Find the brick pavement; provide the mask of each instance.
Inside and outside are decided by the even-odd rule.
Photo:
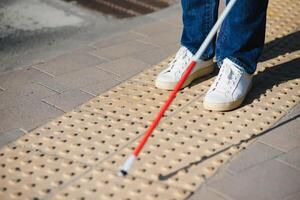
[[[39,63],[9,72],[0,75],[0,137],[2,141],[2,147],[7,142],[11,141],[21,135],[19,131],[29,132],[43,123],[60,115],[96,96],[149,67],[175,52],[178,47],[179,29],[175,29],[177,22],[168,20],[180,15],[179,9],[178,5],[159,13],[164,18],[157,19],[153,15],[153,20],[139,26],[135,29],[102,40],[90,46],[80,48],[73,51],[44,62]],[[176,34],[172,33],[172,37],[165,41],[167,35],[170,34],[170,30],[175,30]],[[162,34],[164,37],[160,38],[150,32]]]

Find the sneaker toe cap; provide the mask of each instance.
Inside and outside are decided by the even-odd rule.
[[[204,103],[216,104],[220,104],[229,103],[233,101],[233,99],[229,97],[222,93],[213,91],[214,92],[209,92],[205,95],[204,99]]]
[[[169,73],[160,73],[156,78],[156,80],[154,81],[159,82],[166,82],[164,83],[173,82],[177,82],[176,78]]]

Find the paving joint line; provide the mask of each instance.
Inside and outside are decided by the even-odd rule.
[[[57,93],[58,94],[62,94],[62,92],[59,92],[59,91],[52,88],[40,82],[35,82],[35,83],[48,89],[52,91]],[[43,99],[49,97],[54,95],[49,95],[51,96],[43,97]]]
[[[48,103],[46,100],[42,99],[41,98],[41,102],[42,102],[52,107],[53,107],[58,110],[64,113],[65,113],[67,112],[57,106],[53,104]]]
[[[234,199],[229,196],[225,194],[220,191],[219,191],[216,189],[210,186],[207,186],[209,190],[217,194],[218,195],[219,195],[227,200],[237,200],[235,199]]]
[[[276,160],[281,156],[287,153],[285,152],[280,151],[280,154],[277,155],[273,157],[260,162],[258,162],[247,167],[243,169],[238,171],[239,172],[235,172],[229,169],[229,168],[225,170],[228,172],[232,175],[235,176],[240,173],[242,173],[255,167],[259,165],[261,165],[268,162],[272,160]],[[264,145],[266,145],[260,141],[255,142],[258,143],[260,143]],[[246,148],[251,148],[251,147],[254,143],[249,146]],[[276,149],[272,147],[271,147],[272,149],[277,150],[279,149]]]
[[[285,161],[278,158],[276,158],[276,161],[286,165],[287,166],[295,170],[300,171],[300,168],[296,166]]]
[[[46,71],[43,70],[36,67],[37,65],[32,66],[33,69],[37,70],[37,71],[40,71],[42,73],[46,74],[46,75],[50,76],[51,78],[54,78],[56,76]],[[44,64],[44,63],[41,63],[41,64]],[[50,61],[51,62],[51,61]],[[45,63],[46,63],[46,62]]]
[[[156,48],[161,48],[163,47],[157,44],[154,44],[143,40],[141,39],[136,39],[136,41],[138,41],[147,45],[149,45]],[[147,39],[152,39],[150,37]],[[145,52],[144,50],[143,52]]]
[[[28,131],[22,128],[18,128],[23,134],[24,135],[30,133]]]
[[[85,89],[79,89],[80,91],[87,94],[92,96],[93,97],[97,97],[99,95],[96,95],[84,90]]]
[[[93,52],[89,51],[87,52],[86,53],[97,58],[105,60],[106,62],[110,62],[114,60],[112,59],[110,59],[99,55]],[[101,49],[102,49],[102,48],[98,48],[94,50]],[[105,48],[104,46],[103,48]],[[101,64],[103,64],[102,62]]]
[[[133,33],[141,36],[145,38],[150,39],[150,37],[149,36],[134,30],[130,30],[129,33]],[[136,39],[138,39],[137,37]]]
[[[78,90],[86,94],[91,95],[91,97],[88,101],[98,96],[96,95],[95,95],[84,90],[79,88]],[[85,103],[85,102],[79,105],[80,106]],[[72,109],[74,109],[78,106],[76,106]]]

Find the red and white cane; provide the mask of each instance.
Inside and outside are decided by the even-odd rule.
[[[238,0],[231,0],[228,4],[208,35],[196,53],[192,58],[192,60],[188,66],[182,77],[181,77],[179,81],[176,85],[174,89],[170,94],[167,100],[160,110],[156,117],[151,124],[142,138],[140,142],[135,149],[132,154],[127,159],[122,166],[118,174],[120,176],[126,176],[131,168],[135,160],[144,146],[150,136],[160,121],[166,111],[172,102],[178,92],[179,91],[191,72],[198,61],[201,62],[200,58],[216,34],[218,30],[222,23],[229,13],[236,2]]]

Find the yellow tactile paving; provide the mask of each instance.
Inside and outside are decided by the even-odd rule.
[[[78,108],[46,124],[0,150],[0,199],[137,199],[185,199],[225,163],[241,150],[262,134],[288,112],[288,110],[300,102],[300,70],[299,65],[300,55],[298,33],[300,25],[300,2],[292,0],[270,0],[266,40],[267,44],[254,78],[254,86],[242,107],[231,112],[213,112],[204,110],[202,104],[203,96],[214,79],[212,75],[204,77],[198,80],[189,87],[180,92],[164,119],[156,130],[138,159],[128,177],[122,178],[116,176],[117,170],[131,152],[162,104],[170,93],[157,89],[153,85],[153,81],[158,72],[170,62],[170,58],[84,104]]]
[[[13,145],[13,146],[2,148],[0,152],[0,199],[40,199],[45,197],[51,193],[57,191],[67,183],[73,180],[81,174],[85,173],[90,168],[86,165],[82,164],[66,159],[64,159],[58,156],[50,155],[34,150]]]
[[[123,120],[118,118],[111,118],[107,116],[78,110],[79,111],[73,111],[39,128],[19,139],[15,144],[21,146],[28,146],[33,149],[41,149],[43,152],[74,160],[86,164],[93,164],[97,163],[118,150],[143,133],[146,129],[145,125],[130,121]]]
[[[155,132],[153,137],[149,141],[149,145],[147,145],[140,155],[131,172],[133,176],[141,177],[155,181],[159,181],[175,187],[193,191],[200,186],[206,178],[213,174],[221,165],[230,159],[231,155],[237,152],[240,147],[237,147],[228,143],[208,138],[195,136],[186,132],[179,132],[162,129]],[[104,168],[118,170],[122,163],[137,144],[136,142],[113,156],[102,163],[101,164]]]
[[[100,167],[95,169],[54,196],[53,199],[59,200],[62,199],[96,199],[107,200],[116,199],[120,200],[137,199],[143,199],[147,200],[162,199],[167,200],[184,199],[188,197],[192,192],[186,190],[177,188],[171,187],[165,184],[159,183],[149,180],[135,177],[130,175],[121,179],[112,171]]]
[[[80,109],[90,112],[104,114],[112,117],[116,116],[122,119],[148,124],[155,116],[159,108],[164,102],[168,96],[168,92],[158,90],[151,84],[135,82],[136,81],[127,81],[102,95],[82,105]],[[180,92],[181,96],[180,94],[174,101],[170,108],[165,115],[168,116],[177,111],[189,103],[199,95],[190,93],[185,90]]]

